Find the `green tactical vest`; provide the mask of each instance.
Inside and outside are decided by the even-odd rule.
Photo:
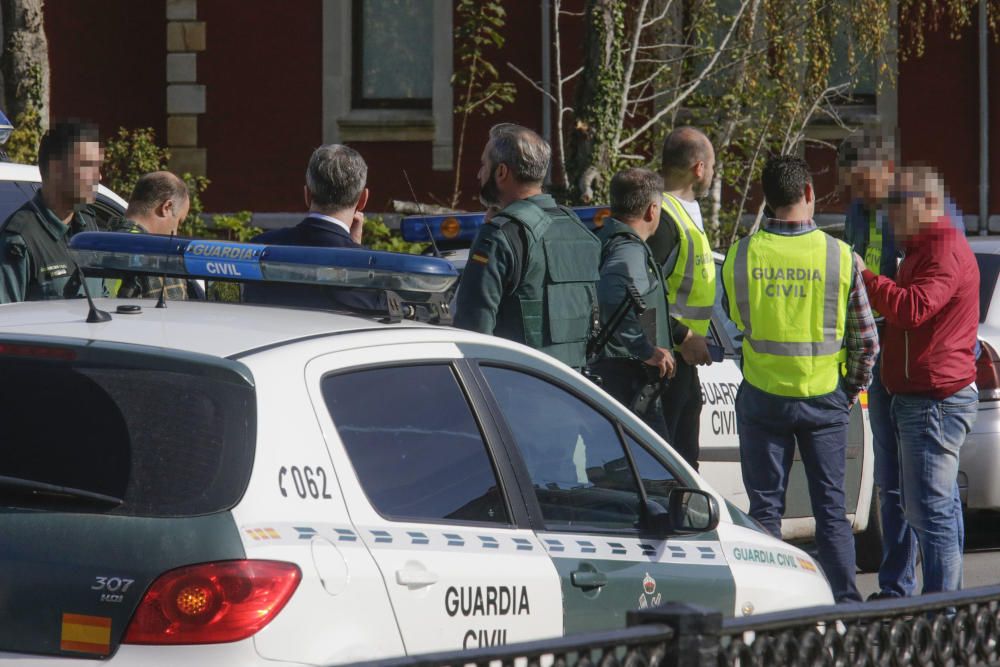
[[[675,197],[664,193],[661,207],[677,228],[678,252],[674,267],[667,279],[668,299],[673,317],[702,337],[707,334],[715,300],[716,274],[710,243],[705,233],[695,224],[682,205]]]
[[[600,242],[575,216],[560,208],[542,209],[528,200],[520,200],[503,209],[491,222],[502,226],[513,220],[524,228],[526,238],[520,282],[501,302],[494,334],[520,342],[546,353],[574,368],[582,368],[586,362],[586,345],[597,305],[596,284],[599,278]]]
[[[42,212],[40,200],[37,196],[34,201],[26,204],[8,219],[3,228],[4,233],[20,236],[24,242],[23,251],[28,252],[30,273],[23,300],[32,301],[80,297],[84,294],[79,277],[76,273],[76,265],[70,254],[68,243],[71,236],[83,231],[99,231],[96,221],[88,212],[79,211],[75,214],[68,229],[63,230],[60,222],[59,230],[66,235],[55,240],[43,226],[52,223],[41,219]],[[94,297],[103,296],[103,280],[90,278],[87,283]]]
[[[828,394],[837,388],[845,355],[843,344],[846,328],[847,304],[853,276],[853,258],[849,246],[818,230],[795,236],[787,236],[761,231],[743,239],[730,249],[723,267],[723,280],[729,300],[730,318],[744,332],[743,371],[746,381],[762,391],[785,397],[806,398]]]
[[[602,243],[601,267],[615,251],[615,249],[627,244],[636,243],[642,245],[646,259],[646,268],[651,288],[641,295],[647,307],[647,312],[639,319],[648,340],[658,347],[669,349],[672,346],[664,281],[660,267],[655,260],[649,247],[629,226],[617,220],[609,218],[597,234]],[[603,356],[611,358],[632,357],[628,350],[613,336],[605,348]],[[602,313],[603,320],[611,313]]]

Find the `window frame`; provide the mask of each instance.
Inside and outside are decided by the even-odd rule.
[[[363,17],[365,0],[352,0],[351,17],[352,28],[351,49],[351,109],[394,109],[430,111],[433,107],[433,83],[434,73],[432,64],[431,77],[432,90],[429,98],[365,98],[363,92],[364,73],[363,69],[364,55],[364,24]]]
[[[671,466],[659,455],[646,446],[645,438],[638,436],[633,429],[627,427],[616,417],[604,409],[593,399],[583,394],[571,385],[538,369],[492,359],[467,359],[474,369],[482,392],[500,432],[507,455],[517,475],[522,492],[522,498],[528,509],[531,520],[531,528],[537,532],[568,534],[585,534],[664,539],[663,535],[654,534],[646,525],[648,516],[647,510],[649,499],[639,474],[637,465],[624,437],[626,433],[637,442],[683,485],[701,487]],[[482,367],[503,369],[528,375],[566,392],[589,407],[611,423],[629,466],[639,494],[640,502],[639,526],[635,528],[613,528],[589,526],[581,524],[569,528],[547,525],[535,494],[531,476],[506,417],[483,372]]]
[[[467,372],[463,375],[461,359],[438,359],[428,358],[403,361],[391,361],[357,365],[325,371],[319,374],[319,397],[326,415],[336,433],[359,489],[373,512],[387,522],[401,524],[422,524],[446,526],[464,526],[480,528],[508,529],[525,528],[527,523],[527,515],[524,508],[513,502],[508,490],[509,480],[515,475],[496,447],[498,436],[494,426],[482,418],[475,391],[470,387]],[[407,368],[419,366],[445,366],[451,371],[480,433],[499,491],[507,512],[507,520],[503,522],[489,522],[392,516],[385,513],[373,502],[338,429],[337,421],[327,406],[323,385],[328,377],[352,374],[371,370]]]

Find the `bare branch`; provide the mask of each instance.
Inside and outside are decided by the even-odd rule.
[[[626,91],[630,90],[632,77],[635,69],[636,57],[643,29],[643,21],[648,4],[648,0],[642,0],[635,17],[635,26],[633,31],[632,40],[627,57],[623,81],[623,86]],[[619,109],[618,121],[611,144],[616,146],[620,137],[624,124],[627,100],[623,99]]]
[[[538,91],[554,102],[558,100],[549,92],[543,89],[540,84],[535,81],[517,67],[508,61],[507,63],[508,67],[523,78],[528,83]]]
[[[645,29],[665,19],[667,15],[672,7],[672,0],[667,0],[664,4],[664,6],[660,14],[646,22],[640,24],[640,29]]]
[[[583,72],[584,68],[581,66],[576,70],[572,73],[563,78],[560,79],[560,85],[567,83],[578,76]]]
[[[554,57],[556,69],[556,80],[558,84],[556,88],[556,103],[558,111],[556,122],[556,129],[559,155],[560,181],[563,188],[569,190],[569,181],[566,166],[564,131],[564,118],[566,113],[573,111],[564,107],[564,84],[569,79],[564,79],[562,72],[560,19],[561,13],[561,0],[553,0],[554,19],[553,24],[555,53]],[[575,73],[568,78],[571,78],[576,75]]]
[[[695,80],[690,83],[673,101],[655,114],[645,123],[623,140],[619,141],[616,148],[620,149],[637,139],[667,115],[682,104],[689,96],[695,92],[715,66],[721,55],[726,49],[735,32],[743,14],[752,0],[742,0],[739,11],[734,17],[725,37],[720,44],[716,52]]]

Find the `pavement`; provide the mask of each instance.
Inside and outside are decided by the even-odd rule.
[[[1000,512],[983,513],[970,513],[966,515],[966,545],[964,563],[964,588],[1000,584]],[[857,585],[862,595],[866,597],[878,589],[876,573],[857,575]],[[918,564],[918,592],[921,578]]]

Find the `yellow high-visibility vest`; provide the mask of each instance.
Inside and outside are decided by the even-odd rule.
[[[715,265],[710,244],[706,234],[695,224],[679,200],[664,192],[662,199],[662,209],[673,222],[678,232],[678,255],[672,271],[666,278],[667,293],[670,315],[703,337],[707,334],[715,301],[716,275]]]
[[[849,294],[853,275],[853,259],[850,247],[818,230],[790,237],[761,230],[731,247],[723,266],[723,279],[729,302],[730,317],[743,333],[743,371],[746,381],[762,391],[785,397],[806,398],[828,394],[837,388],[846,354],[843,347]]]

